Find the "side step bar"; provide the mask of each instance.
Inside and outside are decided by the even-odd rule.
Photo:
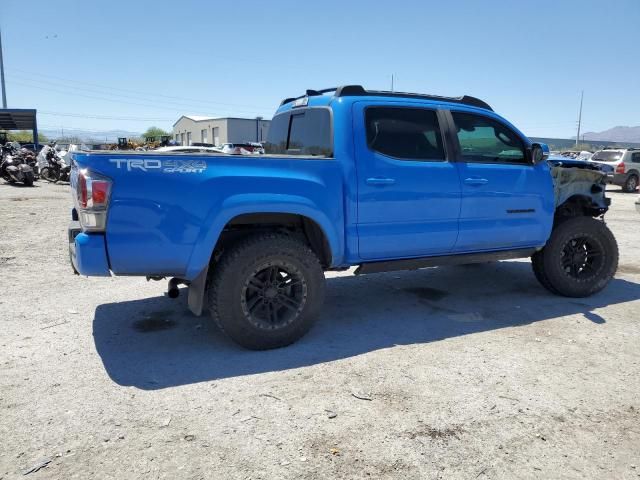
[[[413,270],[430,267],[456,265],[487,262],[531,257],[539,248],[514,249],[513,250],[489,252],[426,257],[365,263],[361,264],[353,273],[357,275],[402,270]]]

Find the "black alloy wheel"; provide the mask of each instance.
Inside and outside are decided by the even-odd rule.
[[[307,284],[301,273],[291,264],[282,261],[277,264],[270,265],[256,270],[247,278],[243,288],[241,301],[243,312],[251,324],[258,328],[270,330],[284,327],[294,321],[304,308],[307,295]]]
[[[561,258],[562,268],[567,275],[577,280],[586,280],[596,276],[602,267],[603,263],[603,253],[601,244],[586,236],[576,236],[565,243],[562,251]]]

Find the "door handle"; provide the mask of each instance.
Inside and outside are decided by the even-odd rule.
[[[391,178],[374,177],[370,178],[366,178],[366,183],[369,185],[376,185],[378,186],[391,185],[395,184],[395,179]]]
[[[470,185],[476,186],[485,185],[489,182],[488,180],[484,178],[473,177],[471,178],[466,178],[464,181],[465,184]]]

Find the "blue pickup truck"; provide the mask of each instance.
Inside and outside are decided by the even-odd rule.
[[[179,284],[188,286],[188,307],[197,316],[207,310],[220,328],[239,344],[250,349],[268,349],[288,345],[306,333],[321,310],[324,292],[324,272],[357,266],[356,274],[531,257],[534,273],[542,285],[555,294],[577,297],[592,295],[605,287],[616,271],[619,253],[613,236],[602,220],[610,202],[605,195],[605,175],[589,163],[549,159],[546,145],[533,143],[483,101],[469,96],[451,97],[367,90],[357,84],[324,90],[307,90],[303,96],[284,99],[272,120],[264,155],[244,156],[210,153],[192,154],[141,152],[74,153],[71,185],[74,201],[69,232],[69,253],[75,272],[87,276],[134,275],[155,279],[169,278],[168,296],[177,297]]]

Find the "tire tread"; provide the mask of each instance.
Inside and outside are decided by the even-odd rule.
[[[307,244],[290,235],[274,232],[268,232],[248,236],[229,248],[210,269],[210,278],[208,292],[208,304],[211,316],[215,323],[221,331],[246,348],[257,350],[276,348],[292,343],[305,334],[313,324],[309,321],[295,329],[281,341],[271,342],[266,339],[262,340],[256,337],[250,338],[242,338],[224,326],[235,320],[228,318],[223,318],[225,314],[221,310],[220,294],[239,263],[248,258],[258,261],[262,258],[274,255],[294,256],[308,268],[323,276],[319,259]],[[321,305],[324,294],[324,281],[319,285],[309,285],[309,288],[317,288]],[[318,308],[312,308],[310,321],[317,313]]]

